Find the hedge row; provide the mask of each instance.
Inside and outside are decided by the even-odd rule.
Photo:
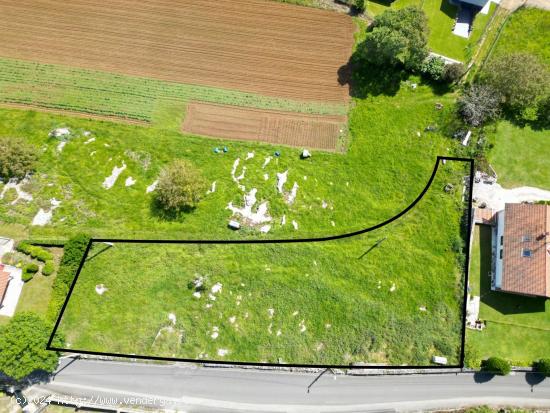
[[[54,257],[52,253],[43,248],[24,242],[20,242],[16,248],[18,251],[31,256],[32,258],[43,262],[52,261]]]
[[[72,238],[65,244],[64,253],[60,263],[56,278],[52,288],[52,296],[49,305],[47,316],[48,320],[55,320],[68,293],[71,284],[75,276],[81,261],[83,257],[90,239],[89,235],[79,234]]]

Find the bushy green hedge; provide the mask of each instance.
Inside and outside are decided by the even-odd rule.
[[[507,360],[497,357],[491,357],[482,361],[481,366],[482,370],[485,371],[504,376],[509,374],[511,370],[511,365]]]
[[[545,376],[550,376],[550,360],[549,358],[545,358],[539,360],[534,363],[534,367],[536,371],[541,373]]]
[[[50,301],[47,315],[48,319],[53,320],[57,317],[59,311],[68,293],[71,284],[75,276],[86,249],[90,239],[89,235],[83,234],[79,234],[72,238],[65,244],[64,253],[57,272],[57,276],[54,282],[52,292],[52,296]]]
[[[17,250],[25,254],[29,255],[33,258],[45,263],[45,262],[53,260],[53,254],[43,248],[29,244],[25,242],[22,242],[17,245]]]
[[[41,271],[42,275],[47,276],[51,275],[55,270],[54,262],[51,260],[46,262]]]

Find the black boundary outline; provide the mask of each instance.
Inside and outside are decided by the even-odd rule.
[[[168,240],[118,239],[90,238],[66,298],[60,311],[46,347],[47,350],[80,354],[146,360],[182,362],[188,362],[202,364],[265,367],[308,368],[321,368],[394,370],[407,369],[424,370],[464,368],[466,328],[466,311],[468,291],[470,251],[469,245],[472,228],[472,213],[474,170],[474,159],[457,157],[438,156],[432,173],[425,187],[416,199],[406,208],[396,215],[378,224],[358,231],[325,237],[298,239],[284,239],[272,240],[266,239],[252,240]],[[458,365],[443,365],[425,366],[403,365],[370,365],[365,366],[349,365],[299,364],[262,363],[248,362],[207,360],[150,356],[119,353],[100,352],[53,347],[52,343],[74,288],[82,270],[93,242],[171,244],[260,244],[314,242],[321,242],[353,237],[362,234],[372,231],[388,224],[398,219],[412,209],[423,197],[430,188],[437,173],[441,161],[456,161],[469,163],[470,171],[469,182],[466,243],[465,252],[464,285],[462,309],[462,323],[460,356]]]

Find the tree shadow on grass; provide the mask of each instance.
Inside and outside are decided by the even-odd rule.
[[[401,70],[390,67],[382,67],[370,64],[354,55],[346,65],[341,67],[338,72],[338,80],[341,85],[348,85],[350,96],[357,98],[365,98],[369,96],[377,96],[381,95],[390,96],[395,96],[399,90],[402,81],[408,79],[408,74]]]
[[[150,203],[150,211],[151,215],[162,220],[174,222],[175,221],[183,221],[186,215],[194,211],[196,207],[185,207],[180,210],[168,210],[163,207],[156,198],[153,198]]]

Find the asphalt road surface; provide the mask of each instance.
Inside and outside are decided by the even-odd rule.
[[[54,379],[50,383],[34,387],[33,391],[63,395],[65,401],[91,403],[124,407],[154,406],[172,410],[192,412],[227,412],[231,411],[264,412],[332,412],[398,411],[458,407],[485,404],[531,407],[550,407],[550,380],[532,373],[516,373],[507,377],[493,377],[481,374],[460,373],[456,374],[382,376],[349,376],[325,374],[307,391],[308,386],[315,380],[317,374],[289,372],[197,367],[192,365],[168,365],[86,360],[63,359]]]

